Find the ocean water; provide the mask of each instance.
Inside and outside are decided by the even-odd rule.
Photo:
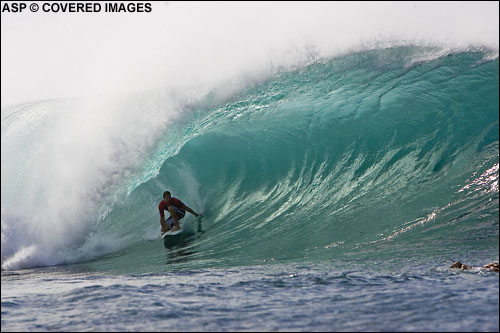
[[[499,260],[499,69],[498,54],[484,49],[444,50],[430,47],[400,46],[365,50],[328,58],[315,59],[293,69],[277,70],[265,77],[219,86],[196,98],[158,90],[97,102],[85,99],[40,101],[12,106],[2,109],[2,331],[146,330],[203,331],[251,330],[314,331],[499,331],[499,274],[485,270],[457,271],[449,268],[455,259],[475,267]],[[186,216],[182,235],[161,240],[157,207],[166,189],[204,217]]]

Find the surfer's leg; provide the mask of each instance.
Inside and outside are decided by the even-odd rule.
[[[174,206],[174,209],[177,216],[177,220],[179,221],[185,216],[185,212],[181,211],[181,210]],[[172,231],[176,231],[180,229],[180,223],[179,225],[175,223],[175,222],[172,217],[172,221],[170,226]]]
[[[169,217],[165,222],[167,227],[166,231],[170,231],[168,230],[172,229],[173,224],[174,226],[174,221],[172,217]]]

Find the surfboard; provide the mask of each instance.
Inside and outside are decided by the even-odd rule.
[[[182,225],[181,223],[180,225],[181,229],[174,231],[168,231],[160,235],[162,239],[168,236],[174,236],[179,234],[183,232]],[[199,214],[198,217],[199,218],[203,217],[203,214]]]
[[[179,234],[183,232],[183,229],[181,228],[175,231],[170,231],[170,230],[162,234],[161,238],[165,238],[167,236],[173,236]]]

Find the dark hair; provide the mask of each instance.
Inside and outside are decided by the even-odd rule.
[[[171,195],[172,194],[168,191],[165,191],[163,194],[163,196],[164,200],[167,195]]]

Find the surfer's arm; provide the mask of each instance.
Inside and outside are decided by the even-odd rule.
[[[185,210],[194,215],[197,217],[200,215],[198,214],[191,209],[190,207],[186,206],[185,205]]]
[[[160,221],[162,228],[162,233],[166,232],[167,231],[167,227],[165,222],[165,218],[164,215],[160,215]]]

